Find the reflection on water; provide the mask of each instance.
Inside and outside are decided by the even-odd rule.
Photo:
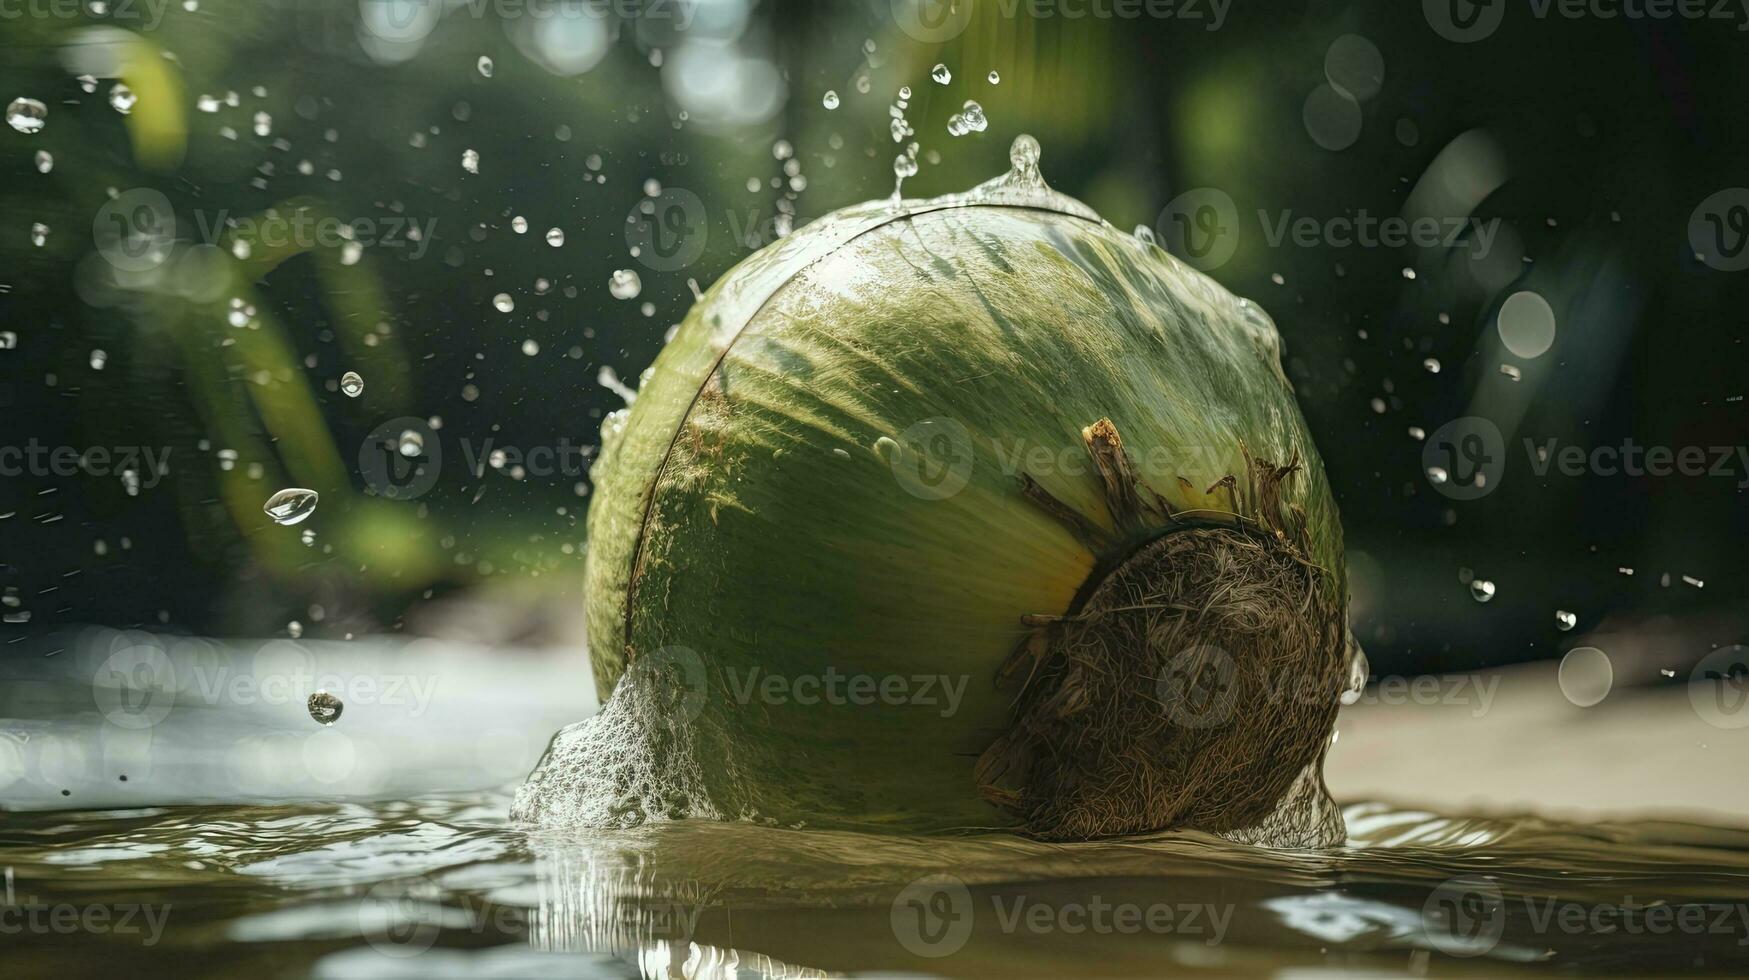
[[[496,791],[395,802],[13,814],[0,827],[0,921],[8,963],[28,975],[91,970],[117,955],[151,973],[248,970],[266,975],[365,976],[802,977],[861,972],[968,976],[1153,976],[1176,971],[1499,972],[1574,968],[1732,971],[1749,955],[1749,832],[1677,824],[1587,825],[1461,818],[1362,804],[1346,808],[1352,844],[1327,852],[1266,851],[1192,834],[1074,845],[1044,844],[1006,836],[930,839],[686,822],[603,833],[528,833],[507,824],[508,793]]]

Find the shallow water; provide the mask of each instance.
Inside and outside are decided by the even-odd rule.
[[[1311,974],[1375,970],[1399,974],[1597,969],[1739,972],[1749,963],[1749,832],[1670,823],[1564,825],[1538,820],[1457,819],[1369,804],[1347,806],[1350,846],[1327,852],[1266,851],[1191,834],[1078,845],[1049,845],[1003,836],[931,840],[687,821],[607,833],[526,833],[507,824],[508,789],[394,802],[150,808],[132,811],[11,813],[0,825],[4,965],[23,976],[94,972],[119,963],[142,975],[411,976],[755,977],[887,973],[963,976],[1155,976],[1178,971]]]

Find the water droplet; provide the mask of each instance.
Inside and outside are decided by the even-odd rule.
[[[43,102],[32,98],[19,97],[11,101],[7,108],[7,122],[15,131],[26,134],[33,134],[42,130],[46,124],[47,108]]]
[[[1438,359],[1434,358],[1426,358],[1423,363],[1424,368],[1430,373],[1436,374],[1440,373],[1442,365]]]
[[[403,457],[412,458],[419,456],[422,452],[424,447],[423,435],[416,430],[408,429],[402,432],[398,439],[397,450]]]
[[[362,394],[365,384],[361,375],[353,371],[348,371],[342,377],[339,384],[340,389],[347,397],[356,398]]]
[[[1000,77],[998,71],[992,69],[987,76],[988,82],[992,85],[996,85],[1000,83]]]
[[[565,235],[561,228],[553,227],[546,232],[545,239],[548,245],[555,248],[560,247],[565,243]]]
[[[1503,302],[1496,316],[1497,330],[1504,345],[1516,357],[1528,360],[1538,357],[1549,350],[1555,338],[1557,330],[1555,314],[1547,300],[1535,292],[1526,290],[1513,293]]]
[[[1564,610],[1556,610],[1555,617],[1557,627],[1563,632],[1572,630],[1576,626],[1577,620],[1576,614],[1572,612]]]
[[[1504,363],[1499,366],[1500,373],[1513,381],[1519,381],[1522,377],[1522,372],[1517,366],[1510,364]]]
[[[300,638],[303,634],[303,628],[302,623],[296,620],[292,620],[287,623],[287,634],[293,639]]]
[[[493,77],[494,64],[492,59],[488,56],[483,55],[478,58],[477,65],[478,72],[484,77],[489,78]]]
[[[500,312],[508,313],[514,310],[514,302],[510,296],[506,293],[499,293],[493,299],[493,306]]]
[[[300,488],[287,488],[279,491],[271,496],[264,505],[264,512],[278,524],[287,526],[298,524],[310,516],[316,508],[319,497],[316,491]]]
[[[18,340],[17,334],[12,331],[9,330],[5,331],[0,331],[0,350],[7,350],[16,348]]]
[[[1496,594],[1496,586],[1491,580],[1476,578],[1470,584],[1470,589],[1472,596],[1477,602],[1484,603],[1491,601]]]
[[[937,63],[931,71],[931,76],[934,81],[943,85],[948,84],[951,80],[951,72],[944,63]]]
[[[1449,474],[1444,468],[1436,466],[1432,466],[1427,469],[1427,475],[1430,481],[1436,485],[1440,485],[1449,481]]]
[[[538,342],[531,338],[523,341],[521,345],[521,352],[527,356],[534,356],[538,354],[540,349]]]
[[[1579,647],[1569,651],[1563,656],[1558,669],[1558,682],[1563,695],[1577,707],[1590,707],[1605,699],[1613,686],[1613,668],[1607,653],[1595,647]]]
[[[212,95],[203,93],[197,97],[196,107],[198,111],[209,114],[218,112],[221,106],[220,101]]]
[[[339,719],[345,707],[341,699],[323,689],[319,689],[308,697],[307,709],[312,719],[325,726],[331,725]]]
[[[962,111],[953,115],[948,122],[948,129],[951,135],[958,136],[970,132],[983,132],[987,127],[987,121],[981,106],[977,102],[969,100],[964,103]]]
[[[82,91],[88,94],[95,92],[98,86],[98,81],[95,76],[88,74],[80,74],[76,79],[80,85]]]
[[[264,111],[259,111],[253,114],[253,131],[257,137],[265,137],[271,134],[272,128],[272,119],[270,114]]]
[[[89,359],[90,367],[94,370],[102,370],[105,366],[107,362],[107,353],[102,349],[94,349],[90,352]]]
[[[610,293],[614,298],[624,300],[637,297],[641,291],[641,282],[639,276],[634,270],[626,269],[615,270],[611,277],[609,285]]]
[[[114,110],[125,115],[130,113],[137,101],[137,96],[125,83],[117,82],[112,87],[108,96],[108,102]]]
[[[37,222],[32,224],[30,232],[30,239],[33,245],[37,247],[42,247],[46,244],[46,240],[50,230],[49,226],[41,222]]]
[[[1425,430],[1419,426],[1410,426],[1407,431],[1409,436],[1416,441],[1424,441],[1426,436]]]
[[[1354,639],[1350,631],[1347,641],[1348,650],[1347,673],[1344,689],[1339,698],[1340,703],[1345,705],[1352,704],[1358,701],[1365,689],[1370,672],[1370,663],[1364,651]]]
[[[1138,224],[1133,231],[1133,235],[1140,241],[1147,244],[1157,244],[1157,239],[1154,230],[1149,226],[1145,224]]]
[[[35,155],[35,165],[39,172],[44,174],[48,173],[52,170],[54,161],[52,156],[47,150],[38,150]]]
[[[462,157],[462,166],[465,171],[471,174],[479,174],[479,169],[480,157],[476,150],[470,148],[464,150]]]
[[[824,95],[821,102],[826,110],[834,110],[838,108],[840,104],[840,100],[838,94],[833,90],[828,90]]]
[[[511,223],[513,231],[517,234],[525,234],[528,228],[528,223],[525,217],[518,215],[513,218]]]

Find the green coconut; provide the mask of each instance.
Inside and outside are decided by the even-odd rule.
[[[1342,840],[1342,822],[1322,783],[1322,758],[1356,658],[1346,631],[1341,525],[1321,465],[1280,364],[1279,336],[1266,314],[1150,243],[1118,231],[1038,177],[1036,142],[1020,137],[1010,173],[961,196],[864,204],[835,213],[747,258],[704,295],[647,374],[632,408],[607,420],[588,520],[588,634],[602,713],[559,733],[514,802],[513,816],[540,825],[616,826],[678,816],[911,832],[1006,828],[1062,840],[1190,827],[1263,844],[1324,845]]]

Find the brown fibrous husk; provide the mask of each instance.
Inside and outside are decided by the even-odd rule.
[[[1238,834],[1282,817],[1278,809],[1303,774],[1322,760],[1346,678],[1346,626],[1328,571],[1311,564],[1297,543],[1292,512],[1283,519],[1276,492],[1297,467],[1251,461],[1253,472],[1226,485],[1242,487],[1262,521],[1175,522],[1109,571],[1071,614],[1027,617],[1032,632],[1005,666],[1000,681],[1018,689],[1009,729],[979,758],[978,786],[987,798],[1017,815],[1029,832],[1044,838],[1072,840],[1182,828]]]

